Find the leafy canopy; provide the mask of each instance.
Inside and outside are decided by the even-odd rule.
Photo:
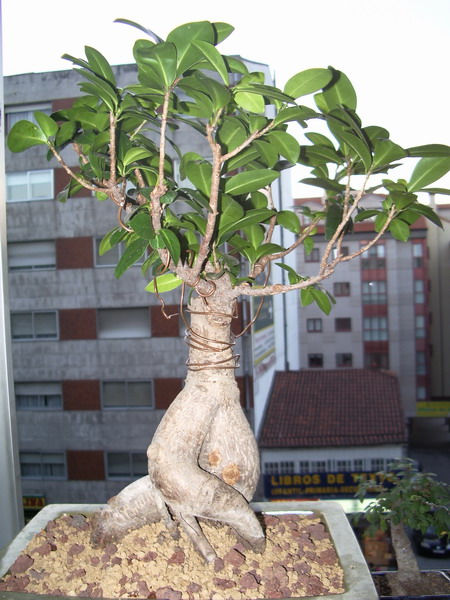
[[[396,240],[408,240],[411,226],[422,216],[439,225],[439,219],[430,207],[420,204],[417,196],[450,170],[450,147],[434,144],[405,149],[390,139],[388,131],[380,126],[364,126],[357,112],[357,96],[348,76],[333,68],[311,68],[292,75],[282,90],[267,83],[263,73],[250,71],[243,59],[222,55],[216,46],[233,32],[227,23],[195,22],[178,26],[164,40],[148,29],[127,19],[117,21],[138,29],[145,37],[137,40],[133,50],[136,66],[136,82],[120,88],[113,69],[101,52],[86,46],[84,60],[66,55],[81,78],[81,95],[71,107],[49,115],[36,111],[35,122],[20,121],[14,125],[8,137],[8,148],[15,153],[43,144],[72,177],[59,199],[64,202],[84,187],[94,192],[99,200],[111,199],[118,207],[118,226],[106,234],[99,250],[102,254],[121,242],[127,246],[115,270],[118,278],[147,253],[142,270],[160,278],[147,286],[148,291],[167,291],[185,282],[192,286],[204,286],[226,273],[237,294],[260,295],[299,289],[303,305],[316,302],[323,311],[329,312],[332,300],[318,285],[333,272],[337,262],[350,259],[339,253],[343,238],[359,222],[373,223],[374,236],[362,252],[372,245],[388,230]],[[309,224],[303,224],[294,210],[277,211],[270,192],[283,171],[297,164],[308,166],[311,174],[303,182],[323,189],[325,200],[323,210],[315,212],[304,208]],[[307,278],[285,263],[283,258],[303,244],[309,254],[319,227],[323,228],[328,245],[317,275]],[[369,186],[372,175],[388,175],[403,159],[419,158],[409,180],[385,178],[382,185]],[[257,286],[256,278],[273,264],[285,271],[289,284]],[[204,138],[201,152],[197,142],[186,151],[175,144],[180,127]],[[385,191],[377,207],[368,211],[360,206],[365,192]],[[64,147],[71,145],[80,163],[76,172],[61,158]],[[273,241],[274,233],[281,228],[293,235],[288,245],[281,246]],[[306,132],[301,144],[289,131],[289,123],[299,123]],[[311,126],[318,122],[327,124],[329,135],[315,132]]]

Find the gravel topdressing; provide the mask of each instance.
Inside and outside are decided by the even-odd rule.
[[[319,519],[313,516],[292,515],[263,515],[263,520],[267,541],[265,553],[258,554],[243,547],[229,527],[202,521],[202,528],[219,555],[214,564],[207,565],[193,549],[182,531],[178,539],[173,539],[162,523],[151,524],[131,532],[116,544],[111,544],[101,549],[94,549],[90,543],[90,518],[82,515],[65,515],[48,523],[46,529],[37,534],[0,581],[0,590],[44,594],[102,598],[151,598],[173,600],[236,600],[268,598],[287,598],[343,593],[343,573],[328,533]]]

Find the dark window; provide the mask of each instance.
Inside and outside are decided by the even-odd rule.
[[[320,318],[308,318],[307,321],[307,331],[310,332],[322,332],[322,319]]]
[[[421,268],[423,265],[423,245],[420,243],[413,243],[413,267],[416,268]]]
[[[333,294],[336,296],[349,296],[350,294],[350,283],[348,282],[334,282],[333,287]]]
[[[389,358],[387,353],[366,353],[364,357],[364,361],[365,367],[370,368],[374,368],[389,369]]]
[[[371,247],[366,253],[362,255],[361,261],[361,265],[362,269],[378,269],[385,268],[386,264],[385,257],[385,248],[383,244],[378,244]]]
[[[308,364],[309,368],[319,368],[323,367],[323,354],[308,354]]]
[[[307,253],[305,249],[305,262],[319,262],[320,260],[320,253],[318,248],[313,248],[310,253]]]
[[[351,318],[336,318],[335,321],[335,331],[339,332],[350,331],[351,331]]]
[[[363,304],[386,304],[387,300],[386,285],[386,281],[381,280],[379,281],[364,281],[362,284],[362,300]]]
[[[340,368],[343,367],[352,367],[352,354],[350,353],[337,353],[336,356],[336,367]]]

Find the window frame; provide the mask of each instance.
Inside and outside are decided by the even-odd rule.
[[[27,120],[37,124],[37,123],[34,117],[34,112],[37,111],[43,112],[49,116],[51,115],[52,111],[52,106],[50,102],[44,103],[38,103],[23,105],[14,105],[6,106],[5,110],[6,132],[8,133],[17,120],[14,120],[14,123],[11,124],[10,116],[19,114],[24,115],[18,120]]]
[[[335,320],[335,332],[351,332],[352,330],[352,321],[351,317],[336,317]]]
[[[324,366],[324,357],[323,353],[309,353],[308,356],[308,368],[313,369],[323,368]],[[315,358],[319,359],[320,357],[321,364],[315,364],[317,365],[312,364],[312,363],[314,359]]]
[[[63,399],[62,386],[60,381],[56,382],[46,381],[48,382],[29,382],[17,381],[15,384],[15,394],[16,410],[25,412],[30,411],[59,411],[63,410]],[[37,397],[37,406],[31,406],[21,405],[20,397]],[[47,404],[49,397],[58,397],[59,399],[57,406]],[[20,393],[21,388],[24,392],[28,386],[31,390],[27,393]],[[46,386],[49,388],[58,388],[58,393],[50,389],[45,390]],[[36,388],[35,392],[32,388]]]
[[[305,248],[304,257],[305,264],[306,263],[315,263],[320,262],[320,252],[319,248],[315,247],[309,252],[311,253],[307,253]]]
[[[152,334],[149,307],[131,307],[97,308],[97,339],[101,340],[141,339],[146,339],[151,338],[151,332]],[[121,329],[115,329],[106,334],[102,329],[101,316],[108,313],[113,322],[122,322],[122,319],[112,318],[114,317],[113,313],[120,313],[122,317],[127,311],[130,315],[130,311],[141,311],[144,316],[145,313],[145,324],[146,330],[145,334],[134,335],[130,335],[130,329],[126,329],[125,326]],[[131,332],[136,331],[137,319],[132,328]],[[116,334],[122,330],[123,335],[118,335]]]
[[[333,296],[340,297],[349,297],[351,294],[351,283],[347,281],[343,281],[338,282],[333,282]]]
[[[387,316],[368,316],[363,318],[363,341],[389,341],[389,327],[388,320]],[[374,323],[378,323],[381,325],[385,325],[385,327],[380,326],[374,327]],[[371,327],[365,327],[369,323]]]
[[[11,172],[6,173],[6,199],[7,203],[33,202],[38,201],[45,201],[54,199],[55,184],[54,179],[54,169],[36,169],[34,170]],[[36,173],[49,174],[50,194],[46,196],[32,197],[31,190],[32,182],[30,182],[31,176]],[[17,175],[26,175],[26,183],[21,185],[27,185],[27,198],[18,198],[10,199],[8,191],[10,186],[8,180]]]
[[[336,353],[335,357],[336,363],[336,368],[353,368],[353,354],[351,353]],[[350,357],[350,364],[346,364],[344,357]],[[340,357],[342,358],[337,358]]]
[[[9,242],[7,247],[8,253],[8,272],[31,271],[56,270],[56,245],[55,240],[36,240],[28,242],[24,241],[18,242]],[[49,254],[53,262],[44,263],[40,264],[32,261],[39,255],[36,251],[36,246],[42,246],[47,245],[50,250]],[[24,252],[25,258],[20,257],[18,252],[15,257],[13,250],[22,247],[22,249],[26,249],[27,245],[29,248],[29,252]],[[20,266],[12,266],[12,263],[29,260],[29,264],[25,264]],[[46,254],[45,252],[40,255]],[[33,253],[33,247],[35,251]]]
[[[138,380],[139,379],[116,380],[108,380],[101,380],[101,402],[102,410],[110,411],[129,410],[155,410],[155,402],[154,383],[152,379]],[[148,406],[142,405],[133,405],[128,402],[130,395],[128,389],[134,384],[140,384],[138,383],[149,384],[150,388],[150,403]],[[124,384],[124,396],[127,400],[127,403],[122,405],[116,405],[108,406],[105,402],[105,384]]]
[[[147,455],[145,451],[141,452],[135,451],[124,451],[113,450],[105,452],[105,469],[106,479],[114,481],[125,480],[133,480],[138,479],[146,475],[148,471],[140,473],[134,471],[133,466],[133,457],[140,457],[140,459]],[[119,455],[128,456],[129,467],[130,467],[128,475],[111,475],[110,470],[110,464],[109,460],[111,455]]]
[[[322,318],[318,317],[314,318],[307,318],[306,321],[306,329],[307,333],[321,333],[322,331],[323,322]],[[312,325],[312,328],[309,326]],[[320,325],[317,327],[315,326]]]
[[[59,340],[59,333],[58,310],[51,310],[11,311],[10,315],[11,319],[11,340],[14,342],[25,342],[33,341],[38,342]],[[36,316],[40,314],[54,314],[55,318],[55,336],[36,336],[35,332],[36,328],[35,326]],[[20,315],[31,315],[31,321],[32,337],[18,337],[14,335],[13,321],[13,317]]]
[[[58,480],[60,481],[68,479],[67,472],[67,459],[65,451],[50,452],[46,452],[27,450],[22,450],[19,454],[19,458],[21,478],[27,480]],[[23,461],[22,459],[24,455],[34,455],[39,458],[39,462],[29,463],[27,464],[39,464],[40,468],[40,475],[28,475],[23,473]],[[58,465],[63,467],[63,475],[49,475],[45,473],[45,465],[48,464]],[[46,463],[43,459],[47,456],[51,456],[53,455],[59,456],[63,459],[61,463]]]

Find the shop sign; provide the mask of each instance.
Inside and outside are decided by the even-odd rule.
[[[367,478],[376,479],[376,472],[327,472],[325,473],[269,475],[264,475],[264,493],[266,498],[270,500],[300,499],[309,497],[319,498],[335,496],[352,498],[356,492],[358,487],[358,483],[361,477]]]

